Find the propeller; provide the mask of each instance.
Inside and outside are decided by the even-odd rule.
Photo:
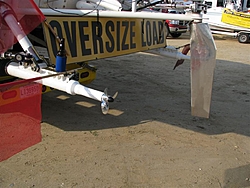
[[[117,91],[113,96],[110,96],[106,93],[108,93],[108,89],[106,88],[105,87],[104,93],[101,99],[101,109],[103,114],[107,114],[109,110],[109,102],[114,102],[114,99],[117,97],[118,93]]]
[[[214,71],[216,62],[216,47],[211,32],[207,23],[197,23],[193,22],[191,28],[191,43],[190,47],[191,59],[191,115],[199,117],[209,118],[211,99],[213,80]]]

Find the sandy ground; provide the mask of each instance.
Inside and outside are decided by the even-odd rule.
[[[103,115],[100,111],[99,102],[77,96],[70,96],[64,93],[56,91],[43,95],[42,110],[43,115],[42,132],[43,137],[42,142],[31,147],[0,163],[0,188],[15,187],[21,188],[28,187],[50,188],[63,187],[69,188],[74,187],[101,187],[122,188],[145,187],[153,188],[184,187],[239,188],[250,187],[250,66],[250,44],[240,44],[236,39],[216,37],[215,41],[218,48],[211,109],[210,119],[197,118],[190,115],[190,89],[189,60],[173,71],[174,59],[140,53],[91,62],[98,68],[97,79],[88,86],[100,90],[108,87],[110,95],[119,90],[119,94],[115,102],[111,104],[111,109],[108,115]],[[169,39],[167,44],[177,46],[188,43],[188,36],[183,36],[178,39]]]

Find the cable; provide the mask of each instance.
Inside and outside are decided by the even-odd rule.
[[[97,8],[95,8],[92,10],[84,14],[80,14],[67,12],[62,11],[54,8],[49,5],[49,0],[47,0],[47,2],[46,3],[49,8],[54,11],[62,14],[67,14],[72,15],[79,16],[83,17],[81,16],[85,16],[91,13],[96,10],[97,10],[97,9],[102,1],[103,0],[100,0],[96,7]]]

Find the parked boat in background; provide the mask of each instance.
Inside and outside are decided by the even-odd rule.
[[[212,8],[208,8],[207,13],[203,15],[204,21],[204,22],[208,23],[212,32],[212,33],[217,34],[227,35],[237,37],[239,42],[242,43],[246,43],[250,42],[250,0],[244,0],[240,1],[240,0],[235,1],[229,0],[225,1],[217,0],[213,0],[209,1],[205,1],[206,4]]]

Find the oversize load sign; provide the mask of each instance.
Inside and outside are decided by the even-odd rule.
[[[105,18],[85,17],[46,17],[48,22],[60,38],[65,38],[65,42],[66,50],[68,54],[67,59],[67,63],[79,62],[115,56],[156,48],[165,47],[166,43],[165,28],[164,21],[158,20],[135,19],[115,18]],[[54,35],[44,26],[45,35],[50,56],[52,62],[55,62],[55,57],[59,47]]]

